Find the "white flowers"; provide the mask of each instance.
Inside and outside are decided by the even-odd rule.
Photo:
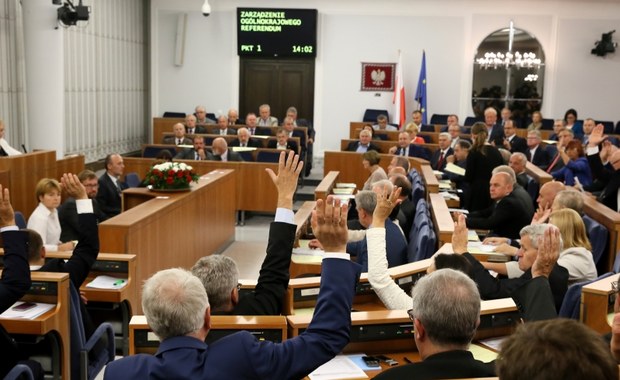
[[[193,169],[192,166],[186,164],[181,162],[182,163],[174,162],[165,162],[160,164],[154,165],[152,169],[154,169],[158,170],[162,172],[166,172],[170,170],[172,170],[176,172],[180,170],[183,171],[187,170],[190,171]]]

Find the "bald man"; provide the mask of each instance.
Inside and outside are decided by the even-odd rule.
[[[512,239],[518,239],[521,228],[529,224],[531,215],[524,211],[520,201],[513,193],[513,182],[511,176],[503,171],[492,175],[490,182],[490,194],[491,198],[495,203],[488,208],[483,210],[473,212],[468,215],[466,222],[468,228],[490,230],[489,236],[503,236]]]
[[[240,154],[228,149],[228,145],[225,139],[221,137],[217,137],[219,138],[214,139],[212,144],[213,160],[218,161],[225,161],[223,162],[232,161],[238,161],[236,162],[244,161]]]

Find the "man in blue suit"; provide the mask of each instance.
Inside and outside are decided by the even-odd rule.
[[[330,196],[325,201],[319,200],[312,218],[313,231],[321,240],[326,252],[322,265],[321,285],[314,316],[308,328],[299,336],[280,343],[260,341],[247,331],[242,331],[220,339],[209,346],[204,341],[210,329],[210,313],[208,297],[201,281],[183,269],[170,269],[158,272],[145,282],[143,289],[142,304],[147,321],[154,332],[162,341],[155,356],[142,354],[123,358],[107,365],[104,379],[172,378],[177,379],[297,379],[302,378],[340,352],[348,342],[351,322],[350,313],[357,279],[360,273],[359,265],[351,262],[345,251],[347,237],[346,214],[349,208]]]
[[[409,134],[406,132],[400,132],[398,139],[398,146],[390,148],[390,154],[395,154],[401,156],[416,157],[421,158],[426,160],[430,160],[430,155],[427,149],[421,146],[416,144],[412,144]]]

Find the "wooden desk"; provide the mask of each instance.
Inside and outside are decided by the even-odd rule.
[[[600,259],[602,264],[606,260],[606,271],[612,271],[615,258],[620,249],[620,214],[609,208],[590,196],[583,194],[584,204],[584,213],[606,227],[609,233],[609,241],[607,255]]]
[[[315,189],[315,200],[321,199],[326,200],[327,196],[331,194],[337,182],[339,182],[339,178],[340,172],[338,171],[331,171],[326,174],[323,179]]]
[[[618,275],[613,275],[584,286],[582,289],[580,309],[580,321],[596,331],[600,334],[606,334],[611,332],[611,327],[608,322],[608,314],[613,311],[616,294],[612,289],[611,283],[618,280]]]
[[[320,287],[320,276],[316,277],[294,278],[290,279],[284,304],[284,314],[290,315],[294,315],[296,310],[303,308],[314,308]],[[410,292],[412,286],[419,278],[425,274],[427,269],[431,262],[431,258],[394,267],[388,269],[388,273],[401,288],[406,292]],[[385,309],[385,307],[376,295],[369,282],[367,273],[362,273],[356,289],[356,294],[353,307],[357,310],[370,310]]]
[[[211,329],[205,341],[209,344],[223,337],[241,330],[245,330],[250,332],[260,340],[267,340],[279,343],[287,339],[287,322],[285,316],[233,316],[211,315]],[[130,337],[130,347],[129,354],[132,355],[140,353],[145,353],[154,354],[159,346],[160,341],[151,330],[144,315],[137,315],[132,317],[129,325]]]
[[[128,254],[99,253],[97,259],[88,276],[80,288],[80,292],[84,293],[88,301],[86,307],[90,312],[95,325],[105,322],[114,322],[116,337],[116,348],[123,355],[128,355],[128,341],[129,333],[128,326],[134,305],[140,305],[140,300],[136,298],[141,284],[136,284],[136,255]],[[100,275],[104,275],[127,280],[125,286],[119,289],[96,289],[85,286]],[[58,258],[67,259],[71,258],[72,252],[47,252],[46,259]]]
[[[381,140],[372,140],[372,143],[376,145],[379,149],[381,153],[385,154],[389,154],[390,148],[397,147],[399,142],[388,140],[387,141]],[[434,143],[426,143],[424,144],[419,144],[419,146],[425,148],[431,156],[439,148],[438,144]],[[358,142],[358,139],[341,139],[341,151],[345,151],[351,142]]]
[[[173,125],[180,123],[185,124],[185,118],[173,118],[153,117],[153,133],[151,137],[153,143],[157,143],[161,142],[161,137],[164,132],[168,132],[172,131]]]
[[[433,222],[438,238],[440,248],[444,244],[451,243],[453,232],[454,234],[454,222],[450,213],[446,202],[442,195],[433,192],[429,197]]]
[[[363,352],[371,355],[376,354],[386,354],[391,357],[392,353],[417,351],[414,339],[413,325],[406,310],[375,310],[377,311],[357,312],[351,312],[351,334],[349,344],[343,349],[343,353],[354,353]],[[475,339],[484,339],[490,337],[507,335],[513,332],[519,317],[517,307],[511,298],[489,301],[482,301],[480,317],[481,321]],[[289,337],[296,337],[307,328],[312,318],[312,315],[288,315]]]
[[[326,151],[324,154],[324,173],[328,173],[331,171],[339,171],[339,181],[347,183],[355,183],[358,189],[362,189],[365,182],[371,174],[363,168],[362,161],[362,154],[356,152]],[[418,158],[410,157],[409,160],[411,168],[416,170],[422,175],[427,186],[435,183],[438,189],[438,183],[434,174],[428,178],[422,168],[423,165],[431,165],[428,161]],[[394,156],[387,154],[380,154],[380,161],[379,165],[386,170]]]
[[[135,254],[140,263],[136,268],[136,283],[141,284],[154,273],[160,270],[175,267],[190,268],[200,257],[221,252],[234,240],[235,228],[235,176],[231,170],[219,170],[202,177],[198,184],[194,184],[191,191],[179,193],[169,193],[151,192],[144,188],[127,189],[123,193],[125,203],[134,207],[99,224],[100,250],[106,252]],[[141,307],[139,303],[134,306],[136,314],[141,312]],[[140,299],[139,294],[134,294],[134,299]]]
[[[22,300],[34,302],[52,303],[57,305],[51,310],[32,320],[16,319],[0,319],[0,324],[11,334],[43,335],[50,334],[52,341],[57,343],[60,356],[60,363],[52,363],[55,379],[70,379],[70,322],[69,309],[70,305],[69,290],[70,282],[68,273],[60,273],[38,272],[31,272],[32,286]]]
[[[235,201],[235,210],[267,212],[273,213],[277,206],[277,192],[269,176],[264,170],[269,167],[277,173],[278,163],[244,162],[227,162],[186,160],[187,164],[191,165],[199,176],[215,170],[223,170],[228,169],[235,170],[235,189],[240,189],[233,198]],[[137,172],[140,176],[144,176],[155,162],[152,158],[136,158],[128,157],[124,158],[125,172]],[[241,191],[241,189],[251,189],[251,191]],[[228,198],[231,194],[226,194]]]
[[[536,166],[528,161],[526,164],[526,173],[531,177],[537,182],[538,182],[540,187],[548,182],[553,181],[553,177],[545,171]]]

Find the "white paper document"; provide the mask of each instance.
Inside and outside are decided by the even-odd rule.
[[[346,379],[368,379],[368,376],[350,359],[346,356],[342,355],[337,355],[333,359],[319,367],[309,375],[310,380]]]
[[[8,309],[4,313],[0,314],[0,318],[13,319],[27,319],[32,320],[57,306],[54,304],[41,303],[35,302],[33,303],[21,301],[18,301]],[[21,305],[31,305],[25,309],[20,309],[24,306]]]
[[[232,147],[232,150],[235,152],[242,152],[253,151],[257,149],[256,147]]]
[[[114,277],[102,275],[97,277],[85,286],[89,288],[104,289],[118,289],[122,288],[127,285],[127,279],[122,279]]]
[[[459,166],[452,163],[448,163],[445,168],[444,171],[459,175],[464,176],[466,171],[465,170],[464,168],[460,167]]]

